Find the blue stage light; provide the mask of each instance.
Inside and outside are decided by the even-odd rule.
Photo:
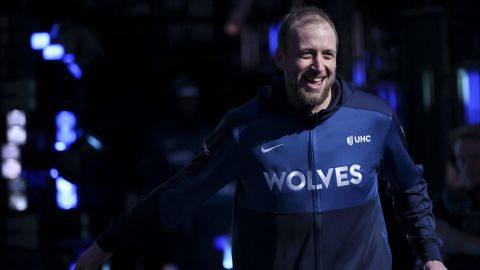
[[[56,116],[56,124],[57,128],[62,129],[72,129],[76,126],[77,120],[77,119],[74,113],[73,112],[65,111],[60,111]]]
[[[56,22],[58,23],[54,23],[51,28],[49,33],[52,39],[54,39],[58,38],[59,33],[60,29],[60,23]]]
[[[361,60],[359,60],[355,62],[353,66],[353,85],[357,87],[361,87],[365,85],[366,81],[366,66],[365,61]]]
[[[58,151],[65,151],[67,148],[65,143],[63,142],[56,142],[54,146],[55,150]]]
[[[16,211],[23,211],[27,210],[28,206],[28,199],[24,192],[15,192],[10,194],[9,193],[8,206],[9,204],[9,209]]]
[[[272,57],[275,55],[276,50],[278,46],[278,42],[277,38],[279,29],[280,28],[280,24],[276,24],[278,25],[273,25],[269,27],[269,52]]]
[[[46,60],[60,60],[63,58],[65,51],[63,45],[59,44],[53,44],[48,46],[43,49],[43,59]]]
[[[21,174],[22,170],[22,166],[19,160],[15,159],[4,159],[2,163],[2,169],[1,167],[2,172],[2,176],[4,179],[8,179],[13,180],[19,178]]]
[[[57,206],[61,209],[67,210],[72,209],[77,207],[78,203],[77,188],[76,186],[65,179],[59,176],[56,180],[56,189],[57,191],[56,196]]]
[[[58,151],[63,151],[68,149],[71,144],[75,142],[77,138],[76,127],[77,119],[74,113],[67,111],[62,111],[57,114],[56,119],[56,124],[57,128],[56,137],[55,149]]]
[[[474,70],[459,69],[457,72],[458,94],[464,107],[464,113],[465,121],[470,124],[476,124],[480,123],[480,71]]]
[[[95,149],[99,151],[103,149],[103,144],[96,138],[94,136],[88,135],[87,138],[87,142]]]
[[[26,115],[24,111],[18,110],[12,110],[7,113],[7,125],[10,126],[25,126],[26,124]]]
[[[50,174],[51,178],[56,179],[59,175],[58,170],[57,170],[54,168],[53,167],[50,171]]]
[[[380,83],[377,90],[378,96],[379,96],[388,102],[395,112],[398,108],[398,101],[396,89],[396,86],[394,82],[384,82]]]
[[[71,63],[75,61],[75,55],[70,53],[65,53],[62,59],[62,61],[66,64]]]
[[[17,144],[11,143],[7,143],[2,146],[2,159],[20,159],[21,153],[19,148]]]
[[[222,252],[223,252],[223,260],[222,264],[224,269],[232,269],[233,267],[233,263],[231,250],[230,237],[226,235],[221,235],[214,238],[214,245],[216,249]]]
[[[82,78],[82,73],[83,75],[82,69],[76,63],[72,62],[71,62],[67,64],[67,67],[68,69],[75,79],[79,79]]]
[[[76,132],[73,130],[63,130],[59,129],[61,130],[57,130],[56,137],[56,139],[58,142],[62,142],[66,144],[67,148],[74,142],[76,141],[77,137]]]
[[[40,50],[50,45],[50,37],[49,33],[43,32],[38,32],[36,33],[32,33],[30,40],[32,50]]]
[[[27,133],[25,128],[21,126],[12,126],[7,128],[7,140],[9,143],[13,143],[18,145],[22,145],[26,143],[27,137]]]

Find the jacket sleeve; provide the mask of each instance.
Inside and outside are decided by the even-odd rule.
[[[432,212],[432,203],[428,195],[426,182],[422,177],[422,168],[414,163],[407,151],[403,130],[394,115],[391,122],[386,136],[384,158],[384,175],[388,181],[387,193],[392,197],[395,215],[403,231],[411,245],[415,254],[425,261],[432,260],[443,260],[439,249],[441,242],[437,237],[435,233],[435,221]]]
[[[132,238],[144,238],[154,231],[171,229],[195,211],[197,207],[238,175],[240,168],[238,157],[238,146],[233,136],[227,114],[203,145],[201,153],[177,174],[161,185],[156,188],[148,195],[137,203],[134,207],[119,218],[112,221],[109,227],[97,238],[97,244],[106,251],[113,252]]]

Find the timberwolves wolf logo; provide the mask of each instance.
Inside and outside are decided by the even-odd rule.
[[[351,146],[355,143],[366,143],[371,142],[371,136],[369,135],[357,136],[349,135],[351,136],[347,137],[347,143],[350,147]]]

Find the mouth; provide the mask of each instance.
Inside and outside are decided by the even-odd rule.
[[[303,80],[308,89],[308,90],[315,91],[321,90],[323,86],[324,82],[327,77],[325,76],[313,76],[315,77],[305,75],[303,76],[302,77],[302,81]]]

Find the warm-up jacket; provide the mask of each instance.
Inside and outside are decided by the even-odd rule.
[[[203,150],[196,159],[166,183],[158,187],[129,212],[114,222],[97,240],[99,246],[108,251],[115,250],[131,237],[146,237],[155,228],[170,229],[193,212],[200,204],[233,179],[237,181],[234,212],[233,247],[234,268],[242,270],[376,270],[391,269],[391,256],[378,191],[380,175],[388,181],[388,190],[393,199],[396,214],[403,229],[415,252],[424,260],[441,260],[439,241],[435,236],[431,202],[421,172],[406,151],[403,132],[391,108],[383,100],[361,91],[354,91],[349,84],[337,76],[333,89],[335,95],[329,107],[315,114],[293,108],[286,100],[283,80],[261,90],[258,96],[240,107],[230,110],[203,146]]]

